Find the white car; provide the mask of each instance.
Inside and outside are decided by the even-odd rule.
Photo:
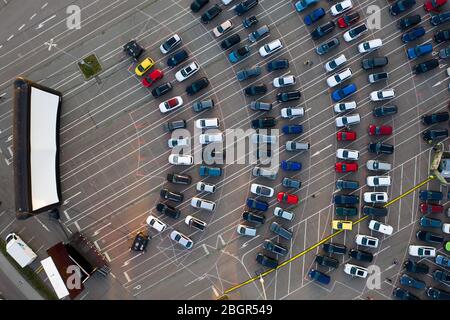
[[[276,143],[277,139],[277,137],[273,135],[256,134],[252,134],[251,137],[251,142],[255,144],[261,143],[265,143],[272,144]]]
[[[199,119],[195,121],[196,128],[201,129],[211,129],[218,128],[219,126],[219,119],[217,118],[207,118],[203,119]]]
[[[268,198],[273,197],[274,193],[274,189],[270,187],[264,185],[253,183],[252,184],[250,189],[251,193],[252,193],[256,195],[266,197]]]
[[[195,197],[194,196],[191,200],[191,206],[198,209],[203,209],[209,211],[214,211],[216,207],[216,205],[214,202],[207,200]]]
[[[354,114],[356,115],[351,115],[347,116],[337,117],[335,121],[336,125],[338,128],[353,125],[360,123],[360,115],[358,114]]]
[[[261,47],[260,46],[259,52],[261,56],[261,57],[265,57],[283,48],[283,46],[280,40],[278,39],[275,40],[266,44]]]
[[[340,159],[347,160],[355,160],[355,161],[359,159],[359,151],[347,149],[339,148],[336,152],[336,157]]]
[[[327,72],[331,72],[335,70],[339,67],[347,62],[347,59],[344,54],[342,54],[337,57],[329,61],[324,64],[324,67]]]
[[[366,178],[366,182],[369,187],[386,187],[391,185],[391,177],[389,176],[369,176]]]
[[[206,144],[218,142],[222,142],[223,141],[223,137],[222,133],[216,133],[212,134],[201,134],[199,137],[200,144]]]
[[[358,46],[358,51],[361,53],[367,53],[375,50],[381,47],[382,45],[382,40],[380,39],[374,39],[364,42],[360,43]]]
[[[368,31],[368,29],[365,23],[362,24],[357,26],[356,26],[343,34],[343,37],[346,42],[350,42],[358,38],[362,35]]]
[[[190,250],[193,246],[193,241],[189,238],[183,234],[176,230],[173,230],[170,235],[170,238],[174,241],[186,248]]]
[[[192,165],[193,163],[193,158],[192,156],[184,155],[171,154],[169,157],[169,163],[175,165]]]
[[[274,215],[281,218],[285,219],[289,221],[292,221],[294,217],[294,213],[289,211],[287,211],[283,209],[280,207],[276,207],[274,210]]]
[[[211,184],[208,184],[204,182],[201,181],[196,184],[196,190],[200,192],[204,192],[213,193],[216,191],[216,186]]]
[[[203,221],[197,218],[190,215],[186,216],[185,220],[184,220],[187,225],[195,228],[199,230],[200,231],[204,231],[207,225],[206,222]]]
[[[241,224],[240,223],[237,227],[237,233],[241,235],[254,237],[255,235],[256,237],[256,228]]]
[[[368,228],[371,230],[376,231],[383,234],[388,235],[392,235],[393,231],[393,227],[389,225],[384,224],[375,220],[371,220],[369,223]]]
[[[331,76],[326,80],[327,84],[330,88],[334,87],[339,84],[351,78],[352,76],[352,70],[349,68],[348,68],[344,70]]]
[[[168,146],[169,148],[180,147],[189,146],[190,144],[190,139],[188,138],[183,138],[179,137],[181,138],[172,138],[168,140]]]
[[[414,245],[410,245],[408,251],[409,255],[416,257],[435,257],[436,255],[436,248],[428,246]]]
[[[386,90],[374,91],[370,93],[370,97],[371,101],[379,101],[391,99],[395,98],[395,91],[392,89],[388,89]]]
[[[364,195],[364,201],[367,203],[375,203],[373,204],[380,203],[387,203],[388,201],[388,194],[385,192],[365,192]]]
[[[389,163],[379,162],[381,161],[375,160],[368,160],[366,164],[367,169],[373,171],[390,171],[392,167],[393,166]]]
[[[345,273],[354,277],[366,278],[368,275],[368,269],[365,268],[360,266],[347,263],[344,267],[344,271]]]
[[[199,65],[195,62],[193,62],[188,65],[184,67],[177,72],[176,71],[175,78],[176,78],[178,82],[182,82],[190,77],[199,71]]]
[[[297,108],[292,107],[288,107],[286,108],[282,108],[281,111],[281,117],[287,119],[291,119],[297,117],[303,117],[304,115],[304,109],[303,107]]]
[[[294,76],[290,75],[286,76],[284,76],[275,78],[273,81],[273,86],[277,88],[293,85],[297,84],[296,83],[296,79]]]
[[[341,113],[356,109],[357,105],[355,101],[349,101],[351,102],[346,102],[336,103],[334,106],[334,112],[339,113]]]
[[[356,244],[359,245],[372,248],[377,248],[379,244],[379,239],[371,236],[359,234],[358,233],[355,239]]]
[[[161,112],[162,113],[166,113],[174,110],[182,106],[183,104],[183,98],[182,100],[181,96],[176,96],[159,104],[159,108]]]
[[[227,20],[225,21],[216,27],[212,30],[214,34],[217,38],[221,36],[232,29],[233,27],[233,23],[230,21],[232,20]]]
[[[444,223],[442,226],[442,231],[447,234],[450,234],[450,223]]]
[[[151,215],[146,219],[146,223],[147,223],[149,227],[153,228],[159,232],[163,232],[166,228],[167,227],[166,224],[156,217],[152,215]]]
[[[349,0],[345,0],[343,1],[338,3],[332,6],[330,9],[332,16],[336,16],[341,14],[349,10],[353,7],[352,2]]]
[[[181,43],[181,39],[179,35],[177,34],[175,34],[169,38],[163,43],[160,46],[160,51],[164,54],[166,54],[173,50],[173,49]]]

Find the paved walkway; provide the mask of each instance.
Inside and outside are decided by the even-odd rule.
[[[2,295],[7,299],[16,299],[39,300],[44,300],[42,296],[32,287],[0,252],[0,286],[3,290]]]

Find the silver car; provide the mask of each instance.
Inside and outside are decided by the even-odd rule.
[[[304,143],[292,141],[287,141],[286,144],[286,150],[289,151],[298,151],[309,150],[310,148],[310,144],[308,143]]]
[[[237,233],[241,235],[254,237],[255,235],[256,237],[256,228],[245,225],[239,224],[237,227]]]
[[[255,166],[252,171],[253,176],[257,177],[261,177],[266,178],[271,180],[275,180],[277,177],[277,171],[268,169],[266,168]]]

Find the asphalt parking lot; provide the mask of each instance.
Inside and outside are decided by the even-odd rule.
[[[299,14],[294,9],[294,1],[260,0],[259,5],[244,17],[257,15],[260,25],[268,24],[271,35],[252,45],[246,39],[248,32],[228,5],[212,23],[205,26],[199,22],[200,14],[191,13],[188,0],[74,1],[82,10],[81,30],[67,30],[65,23],[67,1],[52,2],[44,6],[45,0],[34,1],[33,8],[21,9],[24,0],[16,0],[0,9],[6,26],[0,33],[0,94],[5,93],[0,109],[1,191],[0,236],[16,231],[44,258],[46,248],[65,238],[59,227],[44,214],[25,222],[14,221],[12,191],[7,186],[12,183],[11,144],[12,115],[11,100],[13,79],[20,75],[63,92],[64,99],[61,120],[61,142],[62,222],[70,231],[81,231],[94,242],[112,265],[112,276],[106,280],[97,278],[87,284],[85,299],[119,298],[150,299],[214,299],[227,289],[254,276],[263,269],[254,260],[265,238],[275,238],[268,228],[275,219],[272,213],[277,199],[271,199],[266,221],[255,238],[243,238],[236,233],[252,182],[256,181],[282,191],[281,180],[285,176],[298,178],[302,183],[299,205],[293,208],[295,219],[290,223],[278,221],[293,230],[294,236],[290,242],[279,240],[290,249],[288,258],[316,243],[332,232],[334,183],[339,178],[357,179],[362,187],[355,193],[361,196],[372,188],[365,187],[366,160],[377,158],[392,163],[392,185],[386,190],[391,200],[427,178],[432,148],[420,138],[424,128],[419,119],[424,114],[447,110],[448,93],[447,60],[440,60],[440,67],[424,75],[412,76],[413,63],[407,60],[405,52],[408,46],[402,43],[395,19],[389,13],[387,0],[353,1],[353,11],[359,12],[362,20],[368,17],[367,7],[374,4],[381,8],[381,29],[372,30],[356,41],[346,43],[339,28],[319,41],[313,41],[309,33],[313,28],[305,26],[302,19],[311,9]],[[250,164],[225,164],[222,178],[208,178],[204,180],[218,185],[217,193],[206,198],[217,202],[217,209],[213,214],[196,210],[190,206],[190,199],[196,194],[195,184],[185,187],[171,185],[170,189],[184,193],[185,201],[179,206],[183,217],[176,221],[163,218],[170,230],[154,236],[146,252],[138,254],[129,250],[134,233],[147,229],[145,220],[160,200],[158,190],[167,185],[166,174],[172,172],[185,172],[199,182],[198,165],[180,168],[168,164],[167,134],[162,131],[162,124],[172,120],[185,119],[192,134],[195,120],[201,117],[219,117],[222,130],[236,128],[249,129],[251,119],[264,114],[252,111],[246,106],[252,101],[241,92],[249,84],[265,83],[270,91],[258,100],[274,103],[278,91],[271,84],[273,77],[294,74],[302,97],[298,104],[306,110],[305,117],[290,121],[279,118],[282,104],[276,102],[268,115],[278,118],[278,128],[287,123],[303,124],[304,132],[295,140],[311,143],[311,150],[298,154],[284,151],[285,136],[280,136],[280,160],[298,160],[304,165],[300,173],[286,174],[280,171],[277,180],[269,182],[252,177]],[[306,278],[319,248],[265,278],[264,284],[257,281],[230,294],[232,299],[390,299],[410,243],[414,241],[420,215],[416,192],[392,205],[384,222],[394,227],[394,235],[381,239],[374,263],[383,271],[380,289],[368,290],[363,279],[351,279],[341,270],[326,270],[333,279],[328,288],[312,282]],[[336,142],[335,118],[323,64],[340,53],[345,53],[358,89],[353,96],[362,122],[354,128],[359,138],[353,142]],[[133,72],[135,64],[122,52],[122,45],[135,38],[165,73],[164,81],[169,81],[175,86],[170,96],[181,95],[186,105],[176,112],[161,115],[157,105],[166,98],[154,99]],[[195,61],[202,67],[193,80],[206,76],[210,82],[208,89],[191,98],[183,91],[188,83],[177,84],[174,75],[178,68],[170,69],[158,46],[173,33],[178,33],[183,40],[182,47],[190,53],[188,62]],[[229,34],[236,33],[253,49],[250,57],[232,66],[211,30],[219,23],[230,18],[236,27]],[[399,113],[391,117],[374,119],[371,109],[378,104],[369,100],[370,91],[394,87]],[[390,63],[383,69],[390,74],[387,83],[369,84],[360,64],[362,57],[387,56]],[[335,153],[338,147],[359,150],[361,154],[358,173],[339,174],[334,171]],[[98,78],[85,82],[77,69],[75,61],[93,52],[100,58],[104,71]],[[431,37],[439,28],[430,26],[429,16],[419,3],[409,13],[419,13],[427,33],[419,43],[433,43],[433,56],[447,44],[436,44]],[[367,144],[372,141],[383,141],[395,145],[395,154],[376,156],[367,152]],[[269,58],[262,59],[257,51],[261,45],[279,37],[285,47]],[[193,238],[194,248],[188,251],[174,244],[168,236],[174,228]],[[360,223],[355,230],[341,234],[333,241],[355,247],[354,238],[357,233],[372,234],[365,223]],[[376,52],[362,55],[356,50],[359,42],[376,38],[383,39],[383,47]],[[314,50],[319,43],[336,36],[342,41],[335,51],[319,57]],[[368,124],[392,125],[393,135],[378,139],[368,136]],[[243,82],[236,81],[236,72],[257,65],[264,69],[259,77]],[[290,60],[290,69],[269,73],[265,68],[266,63],[276,57]],[[215,109],[196,114],[190,106],[192,102],[210,97],[215,100]],[[183,221],[186,215],[194,215],[209,223],[203,234],[190,228]],[[328,11],[320,24],[330,19],[329,8],[332,2],[322,1],[318,4]],[[447,191],[434,181],[429,184],[430,189]]]

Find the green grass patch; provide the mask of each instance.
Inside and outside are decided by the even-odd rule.
[[[82,62],[78,62],[77,64],[85,79],[86,80],[90,80],[91,78],[96,76],[102,72],[102,67],[96,55],[92,54],[82,59],[83,63]]]
[[[51,300],[58,300],[56,295],[44,282],[39,276],[39,275],[34,272],[33,269],[28,266],[22,269],[16,262],[6,251],[6,242],[0,238],[0,251],[6,258],[23,277],[33,288],[41,294],[44,299]]]

